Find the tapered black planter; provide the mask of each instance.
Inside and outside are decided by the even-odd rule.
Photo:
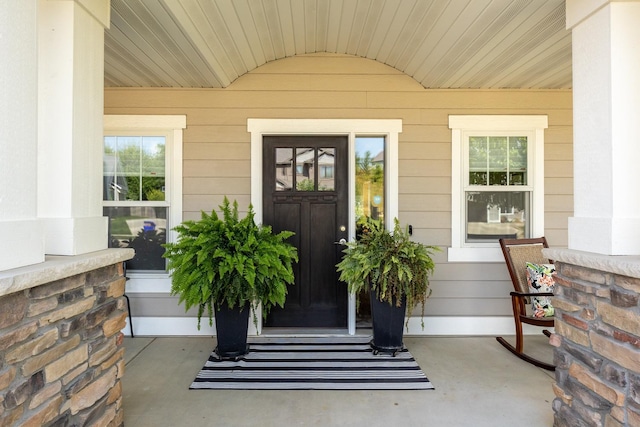
[[[403,332],[406,310],[406,298],[403,298],[400,308],[395,305],[395,298],[392,305],[385,301],[379,301],[373,289],[371,292],[371,309],[373,332],[373,338],[371,342],[371,346],[375,354],[381,352],[395,354],[400,351],[404,351],[403,340]]]
[[[215,352],[220,359],[235,359],[247,353],[249,349],[247,342],[248,325],[250,308],[248,304],[243,307],[235,307],[231,310],[226,304],[215,311],[215,317],[217,340],[217,345]]]

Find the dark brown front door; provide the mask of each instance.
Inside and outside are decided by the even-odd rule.
[[[289,230],[296,233],[290,240],[298,249],[299,262],[295,267],[296,285],[290,286],[284,308],[272,310],[264,326],[279,327],[347,327],[347,289],[344,283],[339,282],[335,265],[339,262],[343,247],[335,242],[348,238],[348,187],[347,170],[348,136],[265,136],[263,140],[263,221],[276,231]]]

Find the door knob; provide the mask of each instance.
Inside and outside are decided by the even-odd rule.
[[[339,241],[335,242],[334,243],[334,244],[339,245],[346,245],[347,242],[346,239],[342,238]]]

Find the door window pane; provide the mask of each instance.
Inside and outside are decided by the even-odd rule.
[[[356,137],[355,145],[356,157],[356,216],[357,224],[361,223],[367,217],[385,222],[385,189],[384,185],[385,163],[385,137]],[[356,227],[357,233],[361,230]]]
[[[335,148],[320,148],[318,151],[318,191],[334,191],[335,189],[334,173],[335,161]]]
[[[293,187],[293,148],[275,148],[276,174],[275,181],[276,191],[290,191]]]
[[[135,252],[135,257],[127,262],[127,268],[134,270],[166,271],[166,263],[163,257],[164,249],[161,245],[166,243],[167,213],[169,208],[165,207],[135,206],[124,207],[103,207],[103,215],[109,217],[109,247],[116,248],[133,248]]]
[[[295,179],[297,191],[315,191],[315,150],[312,148],[295,148],[296,156],[296,175]]]

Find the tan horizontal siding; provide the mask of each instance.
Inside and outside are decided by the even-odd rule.
[[[438,207],[442,206],[442,200],[446,201],[450,200],[450,196],[448,195],[443,198],[441,195],[421,194],[406,194],[404,193],[399,195],[399,204],[402,211],[407,212],[413,211],[423,213],[436,213],[440,214],[444,213],[447,217],[450,223],[450,208],[437,211],[434,206]]]
[[[335,108],[366,108],[367,94],[362,92],[334,92],[330,91],[320,92],[293,91],[287,92],[279,92],[275,90],[251,91],[237,91],[226,89],[137,89],[133,88],[126,90],[136,91],[136,98],[128,100],[125,106],[130,107],[144,107],[147,99],[154,104],[154,108],[162,107],[185,108],[235,108],[242,109],[247,106],[265,108]],[[123,89],[106,89],[114,95],[118,92],[123,92]],[[109,98],[105,95],[105,101]]]
[[[573,214],[566,212],[545,212],[545,225],[547,229],[553,229],[560,230],[567,229],[568,225],[568,217]],[[555,246],[561,246],[556,244]]]
[[[451,245],[451,228],[431,228],[426,223],[423,227],[414,226],[412,239],[421,243],[445,248]],[[419,220],[418,215],[420,214],[410,212],[406,213],[399,211],[399,222],[404,225],[410,225],[419,224]]]
[[[451,178],[447,176],[448,177],[399,177],[399,187],[401,190],[401,195],[412,194],[421,194],[428,193],[432,195],[435,194],[443,194],[448,196],[449,205],[446,211],[450,211]],[[436,204],[436,206],[445,206],[445,201]]]
[[[188,177],[250,177],[250,163],[249,159],[243,160],[191,160],[184,160],[184,167],[183,176]]]
[[[400,139],[403,142],[418,142],[441,143],[451,143],[451,132],[448,126],[448,118],[447,120],[447,125],[434,125],[412,124],[403,124],[403,127]]]
[[[551,160],[545,161],[545,177],[564,177],[568,178],[573,176],[573,160],[568,160],[555,159]]]
[[[205,143],[213,141],[219,143],[248,143],[246,124],[242,125],[231,125],[209,126],[202,125],[198,126],[190,125],[185,132],[185,140],[187,140],[191,143]]]
[[[420,91],[391,93],[375,92],[370,93],[367,98],[369,109],[378,106],[407,108],[408,107],[423,108],[426,104],[433,108],[446,108],[451,109],[451,114],[473,114],[464,110],[472,108],[485,110],[486,105],[492,108],[511,109],[511,114],[521,114],[515,110],[536,108],[545,103],[551,103],[557,107],[571,108],[571,98],[567,96],[567,91],[531,90],[446,90],[442,89],[432,90],[425,90]],[[495,114],[493,112],[485,114]]]
[[[572,212],[573,208],[573,197],[564,195],[555,195],[545,194],[545,210],[555,212],[559,211],[568,212]]]
[[[425,210],[428,206],[423,205],[421,210],[416,209],[411,211],[404,210],[405,206],[403,206],[402,213],[403,225],[410,224],[415,228],[431,228],[442,229],[449,228],[451,220],[449,212],[426,212]]]
[[[562,195],[571,195],[573,192],[573,178],[567,177],[546,177],[545,180],[545,194]]]
[[[232,202],[236,200],[239,206],[239,210],[246,212],[250,202],[250,195],[236,194],[224,192],[224,194],[218,195],[184,195],[183,208],[185,211],[198,212],[202,211],[209,212],[214,209],[218,210],[219,205],[223,203],[225,195]]]
[[[403,225],[412,224],[414,240],[444,248],[434,257],[437,264],[433,282],[434,294],[427,304],[427,314],[454,316],[481,316],[510,315],[510,284],[504,263],[447,263],[446,249],[451,243],[451,131],[448,126],[449,115],[466,114],[536,114],[548,116],[549,127],[545,131],[545,234],[553,247],[567,246],[567,220],[573,213],[573,133],[572,93],[565,90],[426,90],[409,76],[379,62],[345,55],[319,54],[292,57],[268,63],[239,78],[226,89],[189,89],[111,88],[105,90],[105,114],[183,114],[187,116],[183,153],[183,219],[199,219],[201,210],[217,209],[225,195],[237,200],[243,213],[249,204],[251,187],[250,152],[250,135],[247,131],[247,118],[336,119],[401,119],[404,127],[399,135],[399,219]],[[176,298],[136,297],[134,315],[180,315],[185,311],[176,305]]]
[[[451,161],[451,142],[407,142],[403,140],[403,142],[399,144],[399,159],[403,160],[406,159],[422,159],[426,160],[431,159]]]
[[[244,141],[236,143],[222,142],[191,142],[184,144],[183,158],[190,160],[217,160],[240,159],[244,160],[250,156],[250,143]]]
[[[550,141],[545,134],[545,161],[557,160],[564,161],[569,161],[573,159],[573,145],[570,141],[570,139],[568,143],[563,140],[562,142],[554,142]]]
[[[550,246],[558,247],[562,247],[566,248],[568,245],[568,236],[565,228],[561,229],[549,228],[547,227],[545,230],[545,236],[548,241]]]
[[[248,194],[250,190],[250,177],[241,178],[235,177],[208,178],[186,177],[183,181],[183,193],[191,195],[210,195],[217,194],[223,187],[227,193],[234,194]]]
[[[437,160],[429,159],[425,160],[405,159],[400,159],[398,162],[399,172],[399,176],[405,177],[412,176],[451,176],[451,160]]]

